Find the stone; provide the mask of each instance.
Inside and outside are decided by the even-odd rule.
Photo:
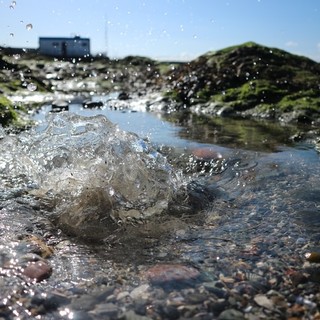
[[[218,319],[221,320],[244,320],[245,318],[243,314],[239,311],[234,309],[228,309],[224,311],[218,316]]]
[[[124,318],[122,319],[129,320],[150,320],[150,318],[145,316],[142,316],[137,314],[133,311],[131,311],[133,310],[129,311],[124,314]]]
[[[117,306],[113,303],[104,303],[96,306],[96,307],[93,311],[89,312],[89,314],[93,314],[98,317],[101,318],[101,317],[105,318],[106,317],[111,318],[113,319],[117,317],[119,310]]]
[[[262,294],[258,294],[254,297],[254,301],[260,306],[267,309],[272,310],[274,309],[274,303],[266,296]]]
[[[22,274],[33,280],[37,282],[39,282],[46,279],[50,277],[52,273],[52,269],[50,265],[47,262],[39,260],[40,261],[35,261],[29,262],[22,272]]]
[[[196,269],[190,266],[186,266],[177,264],[159,264],[154,266],[147,270],[146,274],[151,283],[155,284],[172,282],[174,281],[179,282],[187,281],[191,279],[195,279],[200,276],[200,272]]]
[[[149,296],[150,295],[148,291],[150,288],[151,287],[147,284],[144,284],[134,289],[130,292],[130,296],[133,300],[142,299],[146,300]]]

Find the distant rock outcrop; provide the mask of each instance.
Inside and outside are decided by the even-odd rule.
[[[190,62],[180,66],[170,73],[171,87],[166,95],[175,101],[179,106],[190,107],[195,111],[224,116],[249,116],[311,122],[314,116],[319,118],[320,114],[320,64],[305,57],[294,55],[282,50],[262,46],[252,42],[244,43],[244,44],[205,54]]]

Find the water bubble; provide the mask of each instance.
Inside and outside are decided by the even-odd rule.
[[[29,31],[33,29],[33,25],[30,23],[26,25],[26,29]]]
[[[37,87],[34,83],[30,83],[27,85],[27,89],[32,92],[36,90],[37,88]]]

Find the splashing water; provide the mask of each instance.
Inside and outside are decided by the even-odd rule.
[[[16,1],[12,1],[9,7],[11,8],[9,9],[15,9],[16,5]]]
[[[30,23],[26,25],[26,29],[29,31],[33,29],[33,25]]]
[[[122,131],[102,115],[91,117],[83,117],[68,113],[61,113],[49,116],[48,125],[39,132],[35,130],[15,137],[6,136],[1,142],[2,154],[0,158],[0,174],[5,177],[9,171],[14,187],[18,185],[47,203],[46,211],[55,222],[63,229],[70,233],[87,237],[103,237],[118,227],[119,222],[138,220],[163,213],[167,208],[172,195],[180,183],[178,176],[170,167],[165,157],[158,153],[147,143],[134,134]]]
[[[37,86],[33,83],[29,83],[27,86],[27,89],[32,92],[36,90],[37,90]]]

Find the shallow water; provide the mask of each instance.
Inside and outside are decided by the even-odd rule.
[[[126,110],[111,110],[107,107],[93,110],[83,109],[77,104],[72,104],[69,111],[76,114],[88,116],[103,114],[112,122],[118,124],[120,129],[134,132],[144,139],[148,139],[153,146],[167,155],[168,161],[164,158],[160,160],[162,167],[168,165],[186,183],[197,181],[207,187],[213,199],[205,210],[195,214],[161,215],[147,223],[135,220],[124,228],[116,229],[105,236],[102,243],[86,243],[67,234],[52,221],[52,198],[39,196],[38,190],[45,186],[45,192],[51,195],[59,188],[55,179],[57,171],[50,171],[43,175],[43,168],[48,168],[39,162],[39,150],[30,151],[30,136],[18,136],[18,140],[2,140],[0,197],[1,201],[0,244],[3,255],[1,262],[3,267],[7,259],[16,259],[19,266],[19,260],[30,248],[18,240],[27,234],[38,234],[55,247],[55,253],[50,260],[54,272],[48,281],[40,284],[36,290],[62,289],[71,291],[77,288],[95,288],[102,283],[115,284],[127,274],[125,282],[134,287],[140,283],[139,274],[149,266],[161,262],[189,263],[202,270],[206,277],[206,281],[216,279],[220,274],[231,276],[237,266],[230,265],[230,260],[236,262],[241,260],[254,265],[257,255],[267,255],[270,259],[287,260],[283,255],[284,247],[297,259],[302,258],[306,250],[317,245],[320,238],[318,227],[320,223],[320,167],[319,154],[308,144],[294,144],[290,139],[293,128],[247,121],[213,120],[209,123],[199,123],[198,119],[183,118]],[[49,143],[48,150],[52,150],[51,140],[46,141],[47,124],[45,118],[51,106],[46,106],[33,118],[39,123],[32,139],[40,144]],[[70,194],[79,192],[79,186],[62,185],[59,196],[64,189]],[[61,176],[68,174],[69,166],[60,162],[57,167]],[[106,142],[98,134],[94,139],[98,144]],[[82,165],[82,173],[89,171],[91,166]],[[90,184],[93,176],[88,175],[84,182]],[[152,194],[155,186],[146,186]],[[77,164],[81,156],[75,157],[71,154]],[[69,199],[62,196],[63,204]],[[198,154],[207,155],[200,160]],[[66,150],[70,150],[66,139]],[[205,199],[200,195],[197,201]],[[147,156],[153,153],[147,150]]]

